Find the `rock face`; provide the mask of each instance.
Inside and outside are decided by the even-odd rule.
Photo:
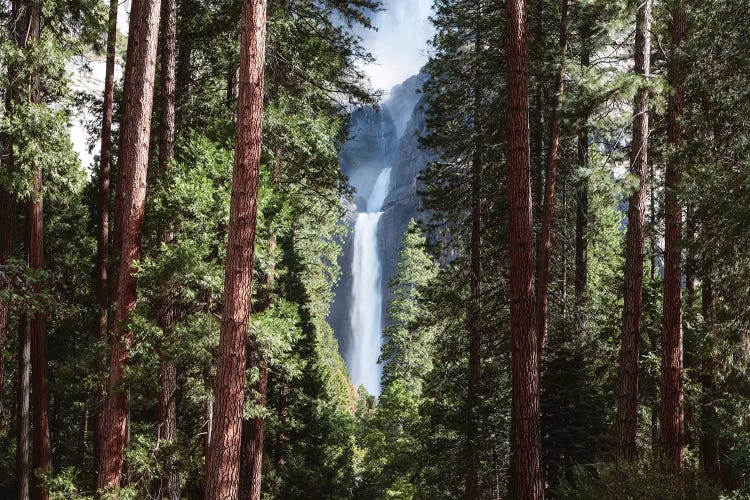
[[[378,226],[379,255],[382,272],[384,315],[390,296],[388,285],[396,269],[396,259],[410,219],[419,217],[418,176],[431,159],[427,151],[420,148],[418,137],[425,132],[425,113],[420,91],[428,76],[424,71],[392,89],[390,96],[377,110],[369,106],[357,109],[352,113],[349,131],[349,139],[342,147],[339,155],[342,170],[355,190],[354,198],[357,209],[351,211],[343,222],[351,228],[343,244],[343,253],[339,260],[341,278],[335,290],[335,299],[328,319],[337,337],[341,354],[346,361],[352,341],[350,318],[352,287],[352,258],[353,254],[351,229],[356,218],[356,211],[365,211],[365,201],[380,171],[388,167],[392,168],[389,192],[383,206],[383,213]]]

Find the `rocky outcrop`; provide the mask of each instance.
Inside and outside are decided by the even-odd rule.
[[[383,168],[392,167],[389,193],[384,204],[378,230],[380,260],[383,273],[382,279],[384,312],[390,298],[388,284],[396,269],[396,259],[410,219],[420,217],[418,176],[431,160],[430,155],[420,147],[419,136],[425,132],[425,119],[424,100],[420,91],[427,77],[426,73],[421,72],[392,89],[389,98],[377,109],[367,106],[356,110],[352,113],[349,129],[349,140],[342,146],[339,156],[342,170],[355,190],[354,198],[356,207],[342,222],[352,227],[358,210],[364,210],[366,200],[377,176]],[[346,357],[352,335],[349,316],[352,281],[351,268],[352,246],[351,230],[343,243],[343,253],[339,260],[341,278],[335,289],[335,299],[328,319],[338,339],[340,352]]]

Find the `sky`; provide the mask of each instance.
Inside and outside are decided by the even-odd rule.
[[[386,97],[391,88],[417,73],[422,66],[427,62],[428,40],[432,37],[433,29],[429,21],[432,0],[384,0],[385,10],[375,13],[373,17],[373,23],[378,30],[361,30],[357,33],[362,37],[365,47],[376,58],[375,62],[362,66],[374,89],[384,91]],[[103,87],[104,75],[104,59],[88,61],[91,72],[82,72],[76,67],[71,68],[74,75],[74,86],[79,90],[96,91]],[[86,144],[87,137],[80,118],[76,117],[70,125],[71,138],[84,166],[91,168],[98,146],[90,153]],[[127,33],[130,0],[121,0],[118,15],[118,27],[121,33]],[[116,79],[121,77],[121,68],[117,67]]]
[[[363,69],[369,77],[374,88],[388,92],[395,85],[418,73],[419,69],[427,62],[428,40],[432,37],[433,29],[429,21],[431,10],[432,0],[384,0],[386,10],[376,13],[373,18],[373,23],[379,30],[363,30],[359,32],[365,46],[377,59],[374,63],[365,65]]]

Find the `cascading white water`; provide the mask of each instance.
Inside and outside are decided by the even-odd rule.
[[[350,316],[352,343],[349,359],[350,376],[355,386],[364,385],[370,394],[379,395],[380,389],[381,367],[378,363],[382,341],[382,274],[378,251],[378,224],[382,214],[381,210],[389,189],[391,168],[384,168],[380,173],[367,200],[366,212],[358,213],[353,236],[354,250],[352,264],[352,296]]]

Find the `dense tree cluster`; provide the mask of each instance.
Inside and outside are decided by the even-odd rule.
[[[337,277],[347,199],[352,195],[337,158],[352,108],[377,101],[360,67],[371,58],[356,34],[383,5],[375,0],[131,0],[128,34],[118,31],[118,0],[14,0],[0,4],[6,34],[0,47],[0,305],[0,496],[12,498],[468,498],[743,498],[750,494],[750,263],[746,249],[750,243],[750,42],[750,3],[746,0],[434,0],[432,21],[435,31],[420,105],[427,121],[418,142],[433,160],[417,179],[424,211],[404,236],[387,306],[381,395],[353,387],[327,319]],[[67,127],[85,115],[95,164],[80,165]],[[104,58],[104,88],[82,90],[72,77]]]

